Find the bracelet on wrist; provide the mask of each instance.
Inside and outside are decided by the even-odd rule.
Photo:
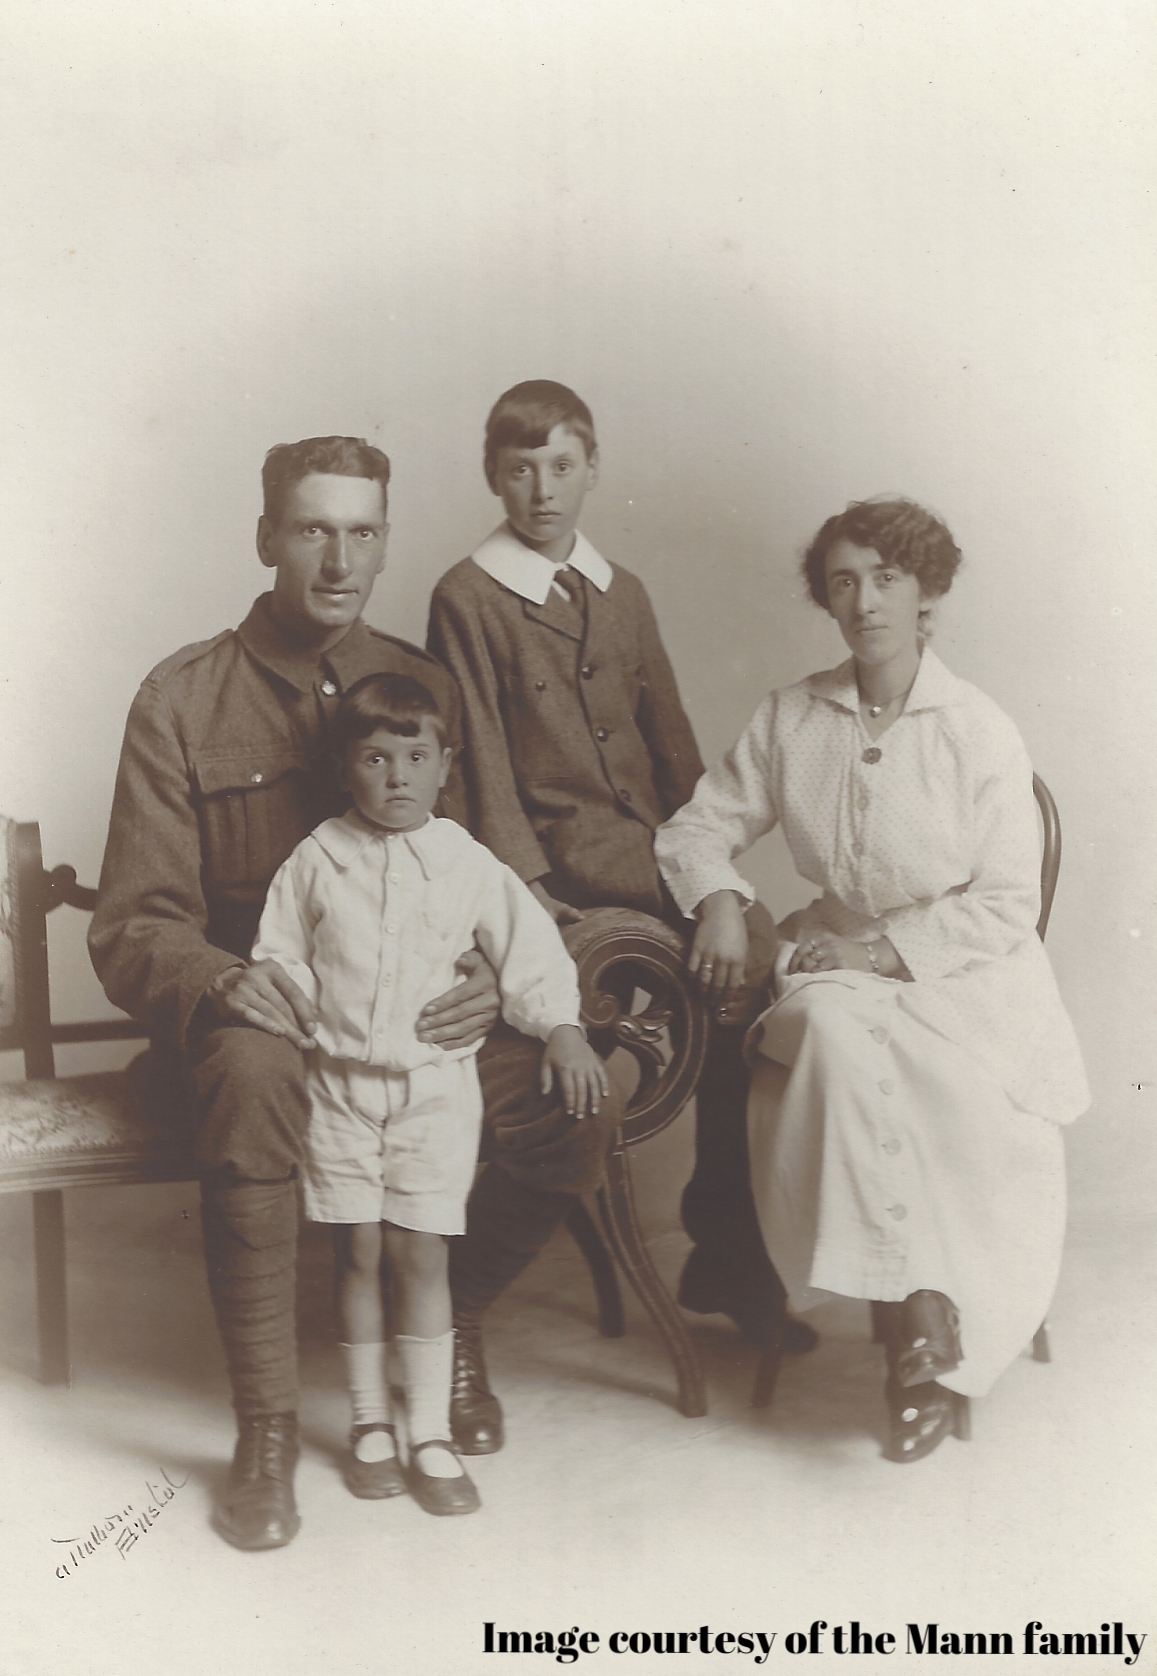
[[[871,966],[871,970],[874,975],[881,975],[879,963],[876,951],[876,944],[879,940],[867,943],[865,947]]]

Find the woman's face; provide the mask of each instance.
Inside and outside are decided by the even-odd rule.
[[[917,577],[885,562],[875,549],[858,547],[845,538],[832,548],[825,561],[825,579],[829,609],[858,664],[878,665],[917,651],[917,632],[922,596]]]

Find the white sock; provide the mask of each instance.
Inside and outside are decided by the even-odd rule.
[[[398,1334],[395,1341],[402,1365],[407,1403],[410,1448],[430,1439],[450,1438],[449,1405],[453,1363],[454,1333],[449,1331],[439,1338],[425,1339]],[[418,1459],[419,1468],[429,1476],[447,1478],[461,1476],[463,1470],[456,1456],[448,1450],[425,1450]]]
[[[380,1343],[343,1344],[341,1348],[346,1362],[347,1379],[355,1425],[383,1422],[390,1423],[391,1407],[386,1375],[385,1345]],[[366,1462],[379,1461],[391,1458],[396,1452],[392,1436],[387,1432],[373,1431],[360,1438],[354,1447],[355,1457]]]

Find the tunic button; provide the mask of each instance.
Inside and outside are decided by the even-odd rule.
[[[887,1042],[888,1038],[888,1033],[886,1028],[882,1026],[872,1027],[871,1034],[873,1039],[878,1043],[882,1044]]]
[[[393,883],[398,883],[400,880],[400,875],[395,872],[388,874],[388,882]]]
[[[853,852],[857,857],[862,856],[864,852],[864,848],[862,844],[858,842],[852,845]]]
[[[597,728],[595,734],[596,739],[600,742],[605,742],[609,736],[609,731],[604,728]]]
[[[869,799],[866,794],[862,794],[858,800],[858,806],[861,811],[866,810],[869,806]]]
[[[894,1083],[889,1079],[884,1079],[879,1084],[879,1088],[882,1093],[886,1095],[891,1095],[894,1091]]]
[[[893,1156],[899,1153],[901,1149],[901,1142],[896,1139],[890,1139],[883,1144],[885,1152]]]
[[[386,928],[388,934],[392,935],[396,933],[396,926],[393,924],[388,924]]]
[[[260,784],[263,780],[263,774],[260,772],[255,772],[250,775],[250,782],[254,784]]]
[[[899,1204],[889,1207],[888,1213],[895,1221],[901,1221],[905,1219],[908,1213],[905,1206]]]
[[[882,759],[882,751],[877,747],[873,746],[865,750],[862,754],[862,761],[867,764],[876,764]]]
[[[337,691],[336,685],[330,680],[326,679],[321,684],[321,690],[324,695],[329,696],[335,695]]]
[[[590,680],[595,672],[594,666],[589,664],[582,667],[580,672],[583,680]]]
[[[547,684],[542,680],[535,681],[535,691],[541,692],[545,690]]]

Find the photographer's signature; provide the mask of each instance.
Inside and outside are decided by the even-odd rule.
[[[163,1485],[158,1486],[146,1480],[147,1502],[141,1506],[131,1503],[97,1521],[81,1537],[51,1538],[55,1545],[67,1547],[68,1553],[56,1564],[56,1577],[66,1578],[76,1572],[84,1562],[111,1541],[123,1559],[127,1559],[129,1552],[156,1524],[164,1509],[187,1482],[188,1475],[179,1480],[172,1479],[162,1468]]]

